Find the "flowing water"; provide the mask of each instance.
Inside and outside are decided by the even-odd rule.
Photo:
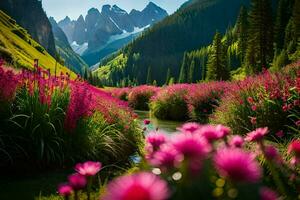
[[[183,124],[183,122],[170,121],[164,120],[160,120],[152,116],[151,115],[149,111],[138,111],[136,109],[135,113],[138,115],[138,118],[140,121],[142,128],[146,127],[147,128],[146,133],[150,131],[153,131],[157,129],[166,133],[169,134],[176,132],[176,128]],[[144,125],[144,121],[145,119],[149,119],[151,122],[150,124],[146,126]]]

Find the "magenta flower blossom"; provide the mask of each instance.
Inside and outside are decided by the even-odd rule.
[[[161,132],[160,132],[152,131],[154,132],[150,132],[148,136],[146,138],[146,145],[148,149],[150,146],[150,151],[155,151],[159,149],[159,147],[167,141],[167,138],[165,134]]]
[[[266,187],[264,187],[260,189],[260,199],[263,200],[278,200],[278,197],[277,193],[270,189]]]
[[[174,139],[172,143],[177,151],[183,155],[186,160],[186,158],[190,159],[197,158],[197,159],[202,158],[204,158],[209,152],[211,148],[210,144],[208,144],[206,140],[196,135],[179,134],[175,136],[174,135]]]
[[[87,181],[86,177],[80,174],[76,173],[74,174],[73,174],[68,177],[68,181],[71,187],[75,190],[79,190],[83,189],[87,185]]]
[[[64,184],[60,184],[58,187],[58,190],[57,190],[59,194],[60,195],[66,197],[66,196],[70,196],[72,194],[73,190],[73,189],[69,184],[65,183]]]
[[[278,153],[277,149],[273,146],[266,146],[264,150],[264,153],[267,159],[272,160],[276,159],[278,157]]]
[[[229,141],[229,145],[232,147],[242,148],[243,144],[244,144],[244,140],[243,137],[239,136],[240,135],[236,135],[232,137]]]
[[[268,132],[269,132],[267,127],[263,128],[259,128],[254,131],[251,132],[247,134],[247,135],[245,139],[246,141],[253,142],[258,142],[262,141],[262,140]]]
[[[171,145],[165,144],[166,145],[162,145],[162,147],[155,153],[151,162],[154,166],[160,167],[166,169],[170,169],[178,166],[183,159],[181,154]]]
[[[241,149],[237,148],[224,148],[219,150],[218,150],[213,159],[215,167],[220,175],[227,178],[231,179],[232,181],[241,182],[249,182],[251,183],[259,181],[261,177],[261,169],[258,163],[254,160],[254,156],[251,154],[246,152]]]
[[[207,141],[212,142],[221,138],[225,135],[228,134],[226,133],[228,132],[223,130],[223,126],[218,128],[216,126],[208,125],[204,125],[206,126],[202,126],[197,133],[198,134],[206,139]]]
[[[107,188],[107,192],[103,199],[104,200],[165,200],[169,197],[170,193],[166,182],[162,180],[154,174],[143,172],[135,174],[125,176],[118,178],[110,183]]]
[[[289,154],[293,154],[298,158],[300,158],[300,140],[295,140],[291,142],[288,147],[288,152]]]
[[[201,125],[200,125],[197,123],[187,123],[183,124],[180,128],[177,129],[183,133],[187,133],[192,134],[196,132],[196,131],[200,129]]]
[[[217,125],[216,128],[220,133],[220,138],[223,138],[229,135],[231,131],[230,128],[222,125]]]
[[[148,125],[152,122],[148,119],[145,119],[144,121],[144,125]]]
[[[75,169],[78,173],[84,176],[93,176],[97,174],[100,170],[102,165],[100,162],[96,162],[88,161],[84,163],[80,163],[76,164]]]

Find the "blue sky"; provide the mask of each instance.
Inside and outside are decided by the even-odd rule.
[[[111,4],[111,5],[115,4],[124,9],[128,12],[132,9],[142,10],[149,2],[149,0],[43,0],[43,6],[48,16],[53,16],[56,20],[60,20],[68,16],[72,19],[77,19],[81,13],[85,16],[88,10],[93,7],[97,8],[101,10],[103,4]],[[187,0],[151,0],[155,3],[166,10],[170,14],[177,10],[181,4]]]

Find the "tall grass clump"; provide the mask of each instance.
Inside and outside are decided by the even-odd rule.
[[[17,73],[7,69],[3,64],[0,68],[0,154],[1,161],[0,168],[37,169],[62,166],[71,164],[82,159],[90,159],[103,158],[105,164],[130,162],[130,156],[138,153],[142,142],[142,134],[136,121],[134,113],[129,109],[126,103],[111,96],[110,94],[83,82],[78,78],[75,80],[70,80],[69,75],[51,76],[49,72],[36,67],[34,72],[24,71]]]
[[[211,118],[211,122],[224,124],[232,128],[232,131],[237,134],[244,134],[257,127],[269,127],[271,133],[269,137],[276,140],[286,138],[294,138],[300,124],[300,115],[299,104],[300,106],[299,89],[299,65],[297,64],[292,67],[287,67],[287,69],[279,73],[271,73],[267,71],[255,77],[250,77],[245,80],[232,85],[232,91],[222,98],[220,107],[217,108],[215,113]]]
[[[141,86],[140,86],[132,88],[128,96],[128,102],[130,107],[137,110],[149,110],[149,107],[150,99],[158,92],[159,88],[152,86],[143,85]]]

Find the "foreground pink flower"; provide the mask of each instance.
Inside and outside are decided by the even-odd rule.
[[[229,135],[231,131],[230,128],[222,125],[217,125],[216,128],[220,133],[221,134],[220,137],[223,138]]]
[[[221,130],[224,128],[220,126],[218,129],[216,126],[208,125],[204,125],[206,126],[202,126],[197,132],[197,134],[198,134],[206,139],[207,141],[212,142],[221,138],[226,134],[227,134],[227,131]]]
[[[58,190],[57,190],[59,194],[60,195],[66,197],[71,195],[73,191],[73,189],[70,185],[65,183],[66,184],[61,184],[58,186]]]
[[[146,142],[148,147],[149,147],[154,151],[158,150],[160,146],[166,142],[167,140],[167,138],[165,134],[161,132],[153,131],[154,132],[150,132],[148,136],[146,138]]]
[[[187,133],[192,134],[196,132],[196,131],[200,129],[201,125],[197,124],[199,123],[194,123],[190,122],[192,123],[186,123],[179,128],[177,129],[183,133]]]
[[[300,158],[300,140],[295,140],[291,142],[288,147],[288,152],[289,154],[293,154],[298,158]]]
[[[179,164],[182,160],[183,159],[181,154],[171,145],[163,145],[160,149],[160,150],[155,153],[151,162],[154,166],[160,167],[166,169],[170,169],[178,166]]]
[[[232,137],[229,141],[229,145],[232,147],[241,148],[243,146],[244,142],[244,141],[243,137],[239,136],[240,135],[236,135]]]
[[[267,127],[263,128],[259,128],[254,131],[251,132],[247,134],[246,138],[245,139],[246,141],[251,142],[258,142],[262,141],[262,140],[268,132],[269,132]]]
[[[93,176],[97,174],[100,171],[102,164],[99,162],[88,161],[84,163],[80,163],[76,164],[75,169],[78,173],[84,176]]]
[[[264,187],[260,189],[260,194],[261,200],[278,200],[278,197],[277,193],[270,189],[266,187]]]
[[[170,193],[166,182],[161,179],[155,175],[151,173],[142,172],[137,174],[129,175],[118,178],[110,183],[107,188],[107,192],[103,199],[104,200],[166,200],[169,196]]]
[[[87,181],[86,177],[80,174],[76,173],[74,174],[73,174],[68,177],[68,181],[71,187],[75,190],[79,190],[83,189],[87,185]]]
[[[192,158],[196,158],[200,159],[205,157],[210,150],[211,148],[210,144],[207,143],[205,139],[198,136],[199,135],[193,135],[179,134],[173,137],[173,145],[177,151],[183,155],[184,157],[189,159]]]
[[[219,150],[218,150],[213,159],[215,167],[220,175],[222,176],[230,179],[237,182],[249,182],[251,183],[259,181],[259,180],[261,176],[261,169],[258,163],[254,160],[254,156],[251,154],[246,152],[241,149],[237,148],[224,148]]]

